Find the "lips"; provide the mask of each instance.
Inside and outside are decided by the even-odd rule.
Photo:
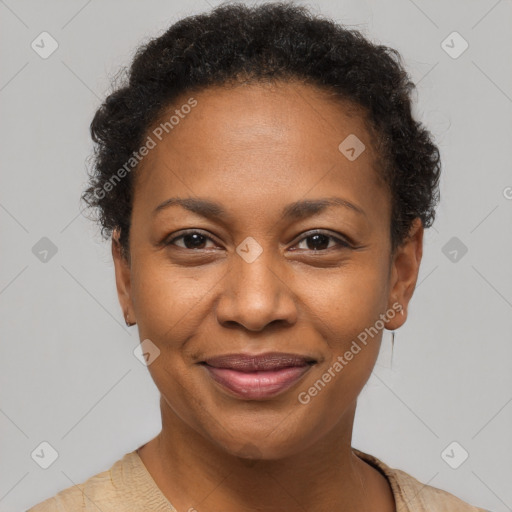
[[[258,355],[242,354],[231,354],[209,358],[201,363],[216,382],[236,396],[244,399],[261,400],[273,397],[285,391],[294,385],[317,362],[313,358],[296,354],[272,352]]]
[[[212,367],[219,368],[231,369],[244,372],[265,371],[278,370],[283,368],[304,366],[316,362],[315,360],[309,357],[294,354],[273,352],[258,355],[238,354],[232,354],[210,358],[204,361],[207,364]]]

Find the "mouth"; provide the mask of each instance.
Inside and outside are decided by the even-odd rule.
[[[204,366],[211,378],[236,397],[248,400],[262,400],[274,397],[288,390],[306,374],[317,361],[310,357],[296,354],[272,352],[258,355],[242,354],[231,354],[210,358],[199,363]]]

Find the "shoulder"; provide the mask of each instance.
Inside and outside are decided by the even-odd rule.
[[[77,511],[85,511],[89,510],[88,505],[90,502],[93,506],[97,502],[101,502],[102,506],[110,501],[115,490],[108,482],[109,478],[109,471],[106,471],[89,478],[86,482],[71,486],[59,492],[54,496],[32,507],[26,512],[54,512]]]
[[[490,512],[472,505],[455,496],[447,491],[422,483],[408,473],[397,469],[393,469],[394,475],[404,501],[409,508],[403,510],[409,510],[412,512],[420,511],[439,512]]]
[[[101,510],[103,512],[120,512],[126,510],[139,510],[136,505],[144,503],[148,504],[154,501],[155,494],[158,502],[160,498],[149,475],[140,461],[138,455],[135,451],[126,454],[109,469],[93,476],[81,484],[71,486],[61,491],[54,496],[30,508],[27,512],[85,512]],[[158,505],[154,510],[174,510],[171,508],[162,508]]]
[[[390,467],[374,456],[365,453],[355,449],[353,449],[357,456],[361,458],[366,462],[380,470],[387,478],[392,489],[397,507],[397,512],[491,512],[486,510],[472,505],[446,491],[423,483],[404,471]]]

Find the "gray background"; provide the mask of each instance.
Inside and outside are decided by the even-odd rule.
[[[158,393],[145,367],[132,355],[138,341],[136,328],[126,329],[116,296],[109,244],[102,242],[96,227],[79,213],[79,197],[86,180],[85,161],[91,150],[88,128],[94,112],[120,66],[128,63],[136,46],[181,17],[209,9],[220,2],[199,0],[186,3],[174,1],[24,1],[0,0],[0,111],[2,148],[0,202],[1,244],[0,287],[1,340],[0,351],[0,511],[20,511],[111,466],[116,460],[157,434],[160,428]],[[317,11],[358,29],[373,40],[399,49],[418,90],[415,114],[434,133],[442,155],[441,201],[435,226],[426,232],[424,257],[407,324],[397,331],[392,369],[389,331],[385,331],[381,353],[374,372],[360,397],[352,444],[433,486],[443,488],[469,502],[497,512],[512,511],[512,264],[512,149],[511,2],[506,0],[452,1],[328,1],[304,2]],[[58,459],[45,471],[30,456],[44,440],[58,450]],[[455,440],[469,453],[469,458],[455,470],[446,463],[440,453]],[[43,30],[49,32],[60,47],[45,60],[30,47]],[[455,30],[470,44],[468,50],[453,59],[440,44]],[[48,238],[57,248],[56,254],[41,255]],[[453,52],[461,48],[461,40],[449,41]]]

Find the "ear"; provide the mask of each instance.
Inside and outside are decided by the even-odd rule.
[[[135,314],[133,308],[131,293],[131,269],[129,260],[123,253],[119,239],[120,233],[118,229],[115,229],[112,234],[112,255],[114,264],[116,285],[119,301],[126,321],[128,321],[132,324],[136,322]]]
[[[396,315],[386,323],[386,329],[390,330],[394,330],[402,326],[406,322],[408,304],[413,294],[416,284],[423,251],[423,237],[424,229],[420,218],[416,218],[413,223],[409,232],[409,236],[403,244],[397,248],[391,264],[390,275],[388,303],[388,310],[398,311]],[[402,307],[403,315],[399,311],[399,305]]]

